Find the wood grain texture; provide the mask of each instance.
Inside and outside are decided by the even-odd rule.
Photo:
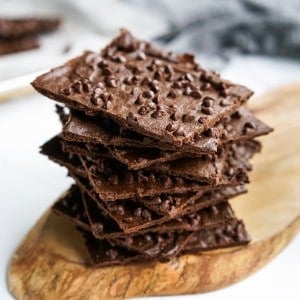
[[[200,255],[187,255],[177,258],[166,264],[152,263],[102,268],[97,269],[86,266],[87,259],[81,238],[73,227],[60,218],[47,212],[26,237],[12,257],[8,274],[9,287],[13,295],[18,299],[119,299],[141,295],[163,295],[197,293],[218,289],[239,281],[260,269],[271,260],[293,239],[300,229],[300,106],[300,83],[276,90],[252,101],[251,106],[260,118],[275,128],[275,132],[263,139],[264,148],[261,154],[256,156],[253,161],[254,167],[248,194],[238,197],[231,202],[238,216],[244,220],[253,240],[248,246],[207,252]]]

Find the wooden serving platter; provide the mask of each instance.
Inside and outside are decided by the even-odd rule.
[[[23,241],[12,257],[8,273],[9,286],[12,294],[18,299],[110,299],[140,296],[197,293],[218,289],[239,281],[260,269],[277,255],[293,239],[300,229],[300,87],[300,83],[276,90],[251,101],[251,106],[258,116],[275,129],[273,133],[262,139],[264,146],[262,153],[253,159],[254,169],[251,175],[251,182],[248,193],[233,200],[232,204],[238,216],[244,220],[253,240],[248,246],[208,252],[204,254],[181,256],[166,264],[152,263],[102,268],[97,269],[88,266],[85,250],[78,234],[68,223],[48,212],[42,217]]]

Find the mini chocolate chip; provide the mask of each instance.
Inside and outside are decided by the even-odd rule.
[[[167,74],[172,74],[173,72],[173,68],[171,66],[167,65],[164,67],[164,72]]]
[[[137,179],[139,183],[145,182],[149,182],[147,181],[149,180],[147,176],[145,176],[143,171],[141,170],[140,169],[137,173]]]
[[[145,103],[146,101],[140,94],[135,101],[134,103],[138,105],[146,104]]]
[[[165,127],[166,131],[170,132],[174,130],[175,129],[173,124],[169,123],[166,127],[166,129]]]
[[[145,115],[149,112],[149,108],[146,106],[141,106],[138,111],[139,114],[141,115]]]
[[[183,122],[191,122],[195,120],[195,116],[191,114],[186,114],[182,115],[182,118]]]
[[[154,97],[154,92],[151,90],[146,90],[148,91],[144,91],[142,94],[143,97],[150,99]]]
[[[157,80],[161,80],[161,76],[162,77],[160,72],[159,71],[155,71],[153,77],[153,79]]]
[[[164,239],[162,236],[163,235],[157,235],[157,239],[156,237],[157,241],[157,243],[161,244],[164,243],[165,240]]]
[[[200,221],[198,218],[192,218],[189,223],[192,227],[195,227],[199,225]]]
[[[129,184],[133,183],[134,179],[134,177],[131,172],[126,172],[124,178],[127,184]]]
[[[119,183],[119,179],[117,174],[113,174],[109,176],[108,181],[115,185],[117,185]]]
[[[133,214],[135,215],[133,216],[140,217],[141,217],[142,212],[142,208],[138,207],[139,208],[135,209]]]
[[[157,196],[153,198],[152,201],[154,204],[160,204],[162,201],[160,197],[158,196]]]
[[[152,242],[153,240],[150,234],[145,234],[144,237],[145,241],[148,242]]]
[[[231,176],[235,175],[234,174],[234,169],[232,168],[230,168],[226,170],[226,175]]]
[[[138,119],[136,115],[134,113],[130,112],[127,117],[128,122],[129,121],[133,121],[136,122]]]
[[[98,62],[97,66],[100,68],[104,68],[108,67],[108,62],[104,60],[100,60],[102,61]]]
[[[125,63],[127,61],[126,57],[125,57],[121,55],[117,55],[113,57],[113,60],[116,62],[121,63]]]
[[[117,87],[117,82],[115,78],[113,77],[109,77],[106,79],[106,83],[108,87]]]
[[[183,94],[188,96],[191,95],[192,91],[192,89],[190,87],[186,87],[185,89],[184,87]]]
[[[148,77],[144,77],[141,82],[141,85],[149,85],[151,81]]]
[[[62,91],[63,94],[66,95],[70,95],[71,93],[69,88],[64,88]]]
[[[214,130],[211,128],[209,128],[203,132],[203,135],[207,137],[213,137],[214,135]]]
[[[112,75],[112,71],[107,67],[102,70],[102,74],[105,76],[109,76]]]
[[[172,181],[170,177],[166,175],[162,175],[160,178],[160,182],[162,183],[164,187],[166,187],[172,184]]]
[[[170,206],[170,204],[169,200],[164,200],[161,205],[161,208],[164,210],[168,210]]]
[[[146,105],[150,108],[148,109],[155,110],[156,108],[156,104],[154,102],[150,102]]]
[[[118,255],[118,253],[116,249],[110,249],[105,252],[106,256],[107,256],[112,260],[116,259],[116,258]]]
[[[208,115],[212,115],[214,111],[211,107],[202,107],[201,110],[201,112]]]
[[[132,69],[132,71],[134,75],[138,75],[142,73],[142,72],[141,68],[140,68],[136,66],[135,65]]]
[[[224,106],[222,107],[230,105],[230,100],[226,98],[224,100],[223,98],[220,102],[220,106]]]
[[[179,120],[180,116],[179,113],[175,112],[171,114],[170,117],[171,120],[175,121]]]
[[[156,118],[154,119],[159,119],[163,118],[166,114],[166,112],[164,112],[164,111],[160,109],[156,109],[151,115],[151,117]]]
[[[132,83],[132,77],[125,77],[123,81],[124,84],[131,85]]]
[[[152,64],[158,66],[162,65],[162,61],[158,59],[154,59],[152,62]]]
[[[176,98],[177,94],[172,90],[170,91],[169,92],[167,95],[168,98],[174,98],[172,99]]]
[[[123,205],[118,205],[116,209],[116,210],[118,214],[123,216],[125,214],[125,210]]]
[[[241,113],[239,111],[237,111],[235,112],[230,116],[234,119],[238,119],[242,117]]]
[[[133,242],[133,238],[129,236],[126,236],[124,241],[127,246],[130,246]]]
[[[136,55],[136,59],[141,60],[145,60],[146,58],[146,56],[144,52],[143,51],[139,51]]]
[[[103,104],[103,100],[99,97],[94,98],[96,97],[92,97],[91,100],[92,104],[96,106],[100,106],[100,108]]]
[[[219,212],[218,208],[214,205],[212,207],[211,205],[211,209],[210,207],[212,213],[214,214],[212,215],[217,215]]]
[[[244,125],[245,128],[255,129],[255,127],[256,127],[254,122],[246,122]]]
[[[201,92],[197,90],[193,90],[190,94],[193,98],[198,99],[200,99],[202,97],[202,93]]]
[[[198,123],[202,123],[201,124],[205,123],[205,122],[207,118],[205,117],[199,117],[198,119]]]
[[[140,77],[136,75],[135,75],[131,78],[132,84],[136,84],[140,79]]]
[[[82,87],[82,88],[84,92],[89,92],[90,91],[90,87],[91,87],[89,82],[86,80],[84,82],[83,80]]]
[[[75,81],[77,82],[74,82],[71,86],[74,92],[79,94],[81,91],[81,82],[79,81]]]
[[[191,82],[194,81],[194,76],[190,73],[186,73],[185,75],[185,79],[186,79]]]
[[[157,93],[159,90],[159,82],[156,80],[152,80],[149,85],[150,89],[154,92]]]
[[[209,90],[211,88],[211,84],[207,82],[202,84],[200,89],[203,90]]]
[[[179,89],[183,86],[182,85],[180,82],[176,81],[171,85],[171,88]]]
[[[141,212],[142,217],[148,221],[150,221],[152,218],[150,211],[146,209],[142,210],[142,214]]]
[[[214,103],[214,99],[210,97],[205,97],[202,101],[202,106],[207,107],[212,107]]]
[[[180,127],[172,133],[174,134],[172,135],[179,136],[185,136],[185,133],[182,127]]]
[[[95,223],[94,222],[93,226],[96,231],[100,233],[102,233],[104,228],[103,224],[99,222]]]

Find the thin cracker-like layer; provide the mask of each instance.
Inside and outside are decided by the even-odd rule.
[[[150,137],[178,145],[186,144],[193,145],[201,133],[232,113],[245,103],[253,92],[245,87],[223,80],[215,74],[204,70],[198,66],[190,55],[175,56],[167,55],[156,49],[149,43],[136,39],[127,31],[121,31],[120,35],[100,54],[88,52],[45,74],[38,77],[32,84],[37,91],[50,98],[63,103],[72,108],[82,110],[89,114],[97,114],[104,115],[112,119],[122,126]]]

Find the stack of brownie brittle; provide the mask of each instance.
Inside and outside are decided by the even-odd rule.
[[[245,244],[249,242],[249,237],[242,221],[235,216],[228,200],[247,191],[244,184],[249,183],[248,173],[251,169],[249,159],[261,149],[261,144],[253,138],[269,133],[272,129],[258,119],[247,109],[246,104],[253,92],[243,86],[221,79],[219,75],[205,70],[195,62],[191,54],[176,55],[171,52],[166,52],[147,42],[136,39],[127,30],[121,30],[120,34],[100,53],[88,52],[37,78],[33,83],[35,90],[48,97],[65,105],[56,107],[63,125],[62,132],[43,145],[42,152],[55,162],[67,168],[70,176],[74,178],[75,184],[53,205],[53,211],[74,223],[83,235],[91,264],[101,266],[147,261],[168,261],[176,256],[208,250]]]
[[[16,19],[4,18],[0,18],[0,55],[2,55],[27,50],[34,49],[39,47],[38,35],[56,30],[60,23],[59,19],[55,18],[22,18]]]

